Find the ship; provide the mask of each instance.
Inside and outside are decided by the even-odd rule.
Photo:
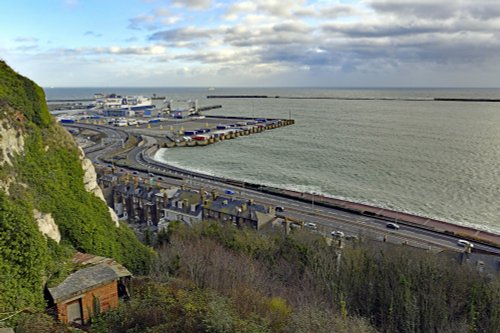
[[[118,109],[127,110],[144,110],[151,109],[155,108],[155,104],[154,106],[151,98],[142,96],[122,96],[114,94],[105,95],[101,94],[95,94],[94,97],[96,106],[105,110],[120,110]]]
[[[115,94],[103,95],[105,94],[94,94],[96,108],[102,110],[104,115],[109,116],[133,116],[137,112],[143,113],[150,111],[155,108],[151,98],[142,96],[123,96]]]

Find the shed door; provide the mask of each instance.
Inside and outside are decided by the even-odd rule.
[[[73,323],[83,324],[82,315],[82,310],[81,299],[78,299],[67,304],[67,309],[68,323]]]

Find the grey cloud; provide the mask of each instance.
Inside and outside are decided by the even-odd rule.
[[[319,11],[322,17],[327,18],[335,18],[354,15],[358,13],[358,11],[351,6],[345,5],[336,5],[338,6],[325,7],[320,9]]]
[[[312,8],[306,8],[302,5],[306,2],[302,0],[254,0],[252,1],[247,1],[234,3],[230,5],[225,13],[226,17],[232,17],[240,15],[257,14],[263,15],[261,14],[269,15],[273,17],[284,18],[290,18],[294,16],[315,16],[316,14]]]
[[[251,47],[273,45],[284,45],[288,44],[307,45],[313,40],[310,34],[311,29],[306,31],[305,26],[297,25],[279,25],[272,28],[248,29],[238,27],[227,29],[224,36],[224,41],[234,46],[241,47]],[[292,29],[291,31],[286,29]]]
[[[287,22],[279,24],[274,25],[273,30],[276,32],[283,32],[302,33],[308,33],[312,31],[313,29],[306,24],[298,21],[293,21],[295,22]]]
[[[18,37],[14,39],[15,42],[24,43],[34,43],[38,42],[38,39],[34,37],[29,37],[23,36],[25,37]]]
[[[229,53],[221,52],[196,52],[198,53],[187,54],[176,57],[176,59],[179,59],[204,63],[221,63],[225,64],[238,63],[238,64],[247,63],[255,57],[248,52],[233,52]]]
[[[139,30],[143,29],[150,30],[154,30],[159,28],[162,26],[168,25],[178,20],[180,17],[172,14],[168,8],[162,7],[157,7],[149,12],[148,14],[142,14],[130,19],[128,27],[130,29]]]
[[[267,1],[266,2],[260,3],[257,8],[258,10],[259,11],[270,14],[276,16],[282,17],[284,16],[288,16],[290,12],[290,7],[285,4],[281,2],[277,2]]]
[[[83,34],[86,36],[101,37],[102,37],[102,34],[101,33],[97,33],[92,31],[87,31]]]
[[[442,19],[452,17],[457,10],[456,1],[444,2],[445,1],[413,0],[372,0],[367,3],[378,12],[386,14],[390,14],[420,17],[429,17]]]
[[[318,15],[317,11],[315,9],[311,8],[299,8],[301,9],[294,10],[293,15],[296,17],[314,17]]]
[[[318,52],[314,49],[308,48],[301,48],[290,45],[286,47],[280,47],[270,46],[265,48],[261,53],[261,59],[265,62],[284,62],[291,63],[296,65],[319,66],[331,65],[336,61],[335,55],[329,52]]]
[[[127,38],[123,41],[130,43],[132,42],[136,42],[140,39],[138,37],[133,36],[131,37]]]
[[[367,3],[376,11],[383,14],[391,14],[399,16],[403,16],[438,19],[450,19],[462,17],[469,17],[477,19],[486,20],[492,19],[500,17],[500,7],[497,0],[454,1],[416,0],[371,0]]]
[[[139,16],[129,19],[129,23],[128,27],[129,29],[138,30],[145,28],[149,30],[152,30],[158,27],[157,23],[156,22],[156,17],[153,15],[139,15]]]
[[[167,8],[161,7],[154,9],[154,15],[158,17],[166,17],[171,15],[170,11]]]
[[[26,52],[38,50],[39,48],[39,46],[37,45],[23,45],[15,48],[16,51]]]
[[[152,46],[136,47],[120,47],[116,46],[108,47],[78,48],[59,49],[53,50],[54,53],[58,53],[63,54],[69,56],[83,56],[106,55],[161,55],[165,53],[165,46],[153,45]]]
[[[440,27],[435,24],[429,24],[422,22],[419,23],[415,22],[400,22],[396,24],[394,23],[359,24],[324,24],[322,30],[328,33],[336,33],[355,38],[360,37],[389,37],[427,33],[437,33],[437,32],[449,30],[449,28]]]
[[[199,39],[209,38],[216,32],[214,29],[210,29],[186,28],[177,28],[175,29],[166,30],[157,32],[149,36],[149,40],[159,40],[167,42],[190,41],[190,40]]]
[[[212,0],[173,0],[172,3],[179,6],[195,9],[206,9],[210,7],[212,3]]]

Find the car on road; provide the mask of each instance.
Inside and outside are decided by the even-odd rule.
[[[474,247],[474,244],[469,241],[461,239],[460,238],[457,242],[457,245],[464,247],[470,246],[468,247],[472,248]]]
[[[305,225],[308,228],[315,230],[317,230],[317,226],[316,223],[310,222]]]
[[[138,172],[137,171],[133,171],[132,174],[137,175],[138,175]]]
[[[337,231],[332,231],[331,233],[332,237],[339,238],[344,238],[345,236],[344,232],[336,230]]]
[[[390,222],[392,223],[388,223],[386,226],[387,228],[395,230],[399,230],[400,228],[400,226],[398,224],[394,223]]]
[[[284,207],[280,206],[276,206],[275,209],[276,212],[284,212],[285,208],[284,210]]]
[[[226,189],[225,192],[225,194],[233,195],[236,193],[232,190]]]

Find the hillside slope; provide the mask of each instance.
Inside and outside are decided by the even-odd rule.
[[[135,273],[142,273],[148,270],[152,256],[151,250],[141,244],[131,230],[113,220],[104,201],[96,195],[96,189],[88,188],[88,175],[94,171],[68,133],[54,121],[48,111],[43,90],[32,81],[18,74],[0,60],[0,282],[0,312],[16,311],[25,308],[40,308],[44,306],[43,291],[45,283],[53,284],[62,279],[71,269],[69,261],[75,250],[110,257],[124,264]]]

